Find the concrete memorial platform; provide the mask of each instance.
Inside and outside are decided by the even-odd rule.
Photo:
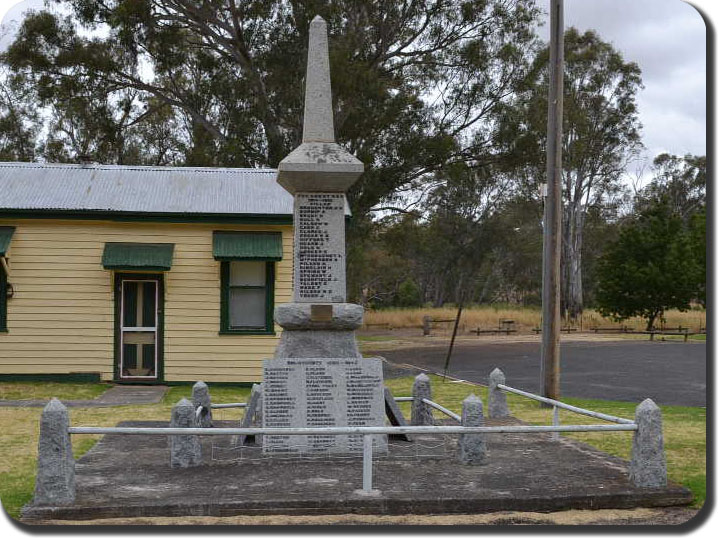
[[[47,519],[81,520],[120,517],[206,515],[213,516],[248,514],[326,514],[349,513],[384,514],[476,513],[506,510],[529,511],[552,511],[573,508],[623,508],[683,505],[691,502],[691,491],[675,484],[654,488],[638,488],[630,482],[627,462],[571,440],[552,441],[548,434],[499,434],[486,436],[489,456],[483,465],[465,465],[457,462],[457,436],[416,435],[412,443],[391,442],[389,453],[374,460],[374,486],[381,494],[366,498],[355,493],[362,483],[362,457],[266,457],[260,447],[233,448],[231,437],[201,437],[204,464],[180,469],[170,467],[168,440],[164,437],[109,434],[76,463],[76,496],[72,504],[61,506],[27,506],[22,518],[29,522]],[[486,425],[520,424],[514,418],[486,419]],[[120,425],[162,427],[166,422],[125,422]],[[215,420],[215,426],[231,425]]]

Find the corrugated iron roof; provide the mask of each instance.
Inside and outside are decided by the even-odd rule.
[[[0,164],[0,210],[23,210],[98,211],[140,213],[215,214],[292,215],[293,197],[276,182],[276,169],[262,169],[119,166],[91,164],[84,165],[6,162]]]

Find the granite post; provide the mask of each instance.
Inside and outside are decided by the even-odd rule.
[[[70,425],[68,410],[58,399],[52,398],[43,410],[40,421],[40,428],[38,448],[37,472],[33,504],[40,506],[56,506],[72,504],[75,500],[75,464],[70,437],[68,430]]]
[[[461,463],[471,465],[481,465],[486,463],[488,455],[485,434],[460,434],[458,440],[458,458]],[[484,425],[483,405],[479,397],[474,394],[470,394],[462,403],[462,426],[473,427],[480,427]]]
[[[498,388],[498,384],[505,384],[505,378],[504,374],[499,368],[495,368],[491,373],[489,377],[489,393],[488,397],[489,417],[492,418],[502,418],[510,416],[510,412],[508,407],[506,395],[503,391]]]
[[[434,423],[432,408],[421,400],[426,399],[431,400],[431,386],[429,377],[423,373],[416,376],[412,389],[412,395],[411,426],[428,425],[433,425]]]
[[[176,468],[186,468],[202,464],[201,446],[197,435],[170,435],[170,459],[171,467]],[[195,408],[193,404],[185,398],[184,398],[172,408],[170,427],[175,428],[191,428],[197,426]]]
[[[662,429],[662,415],[659,407],[650,399],[646,399],[636,407],[635,419],[638,429],[634,432],[629,473],[631,479],[637,487],[655,488],[667,486],[667,472]]]
[[[384,426],[383,373],[380,359],[361,358],[354,331],[363,324],[363,307],[346,302],[345,227],[346,193],[363,172],[363,164],[335,141],[331,92],[327,23],[318,15],[310,23],[304,108],[303,142],[278,164],[277,182],[294,196],[294,289],[292,302],[275,306],[274,320],[283,330],[273,359],[264,360],[262,401],[264,426],[271,427]],[[268,453],[313,453],[362,452],[361,436],[320,436],[263,436],[263,452]],[[386,436],[375,436],[375,450],[386,450]]]
[[[427,315],[428,316],[423,316],[422,321],[423,336],[429,336],[431,332],[432,319],[431,317]]]
[[[211,400],[208,385],[202,381],[197,381],[192,388],[192,400],[195,410],[201,406],[202,408],[199,415],[197,423],[198,427],[212,427],[212,415]]]
[[[250,395],[240,426],[241,428],[260,427],[263,425],[262,414],[262,384],[253,384]],[[239,435],[238,442],[239,446],[250,443],[255,443],[261,445],[261,435],[257,436],[253,435]]]

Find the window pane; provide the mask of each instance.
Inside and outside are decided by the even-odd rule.
[[[230,306],[229,310],[230,318],[230,327],[235,328],[260,328],[264,329],[266,326],[266,301],[264,289],[240,289],[230,289]]]
[[[157,292],[156,288],[157,284],[156,282],[144,282],[142,285],[142,327],[154,327],[156,322],[156,298]]]
[[[122,283],[123,287],[123,327],[137,327],[137,315],[138,293],[138,282],[125,281]]]
[[[265,286],[266,262],[249,261],[247,262],[230,262],[230,286]]]

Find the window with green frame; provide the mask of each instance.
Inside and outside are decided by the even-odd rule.
[[[3,332],[7,331],[7,291],[8,293],[7,276],[4,267],[0,263],[0,332]]]
[[[274,334],[273,312],[274,308],[274,262],[270,261],[242,260],[221,262],[221,300],[220,333],[225,334]]]

